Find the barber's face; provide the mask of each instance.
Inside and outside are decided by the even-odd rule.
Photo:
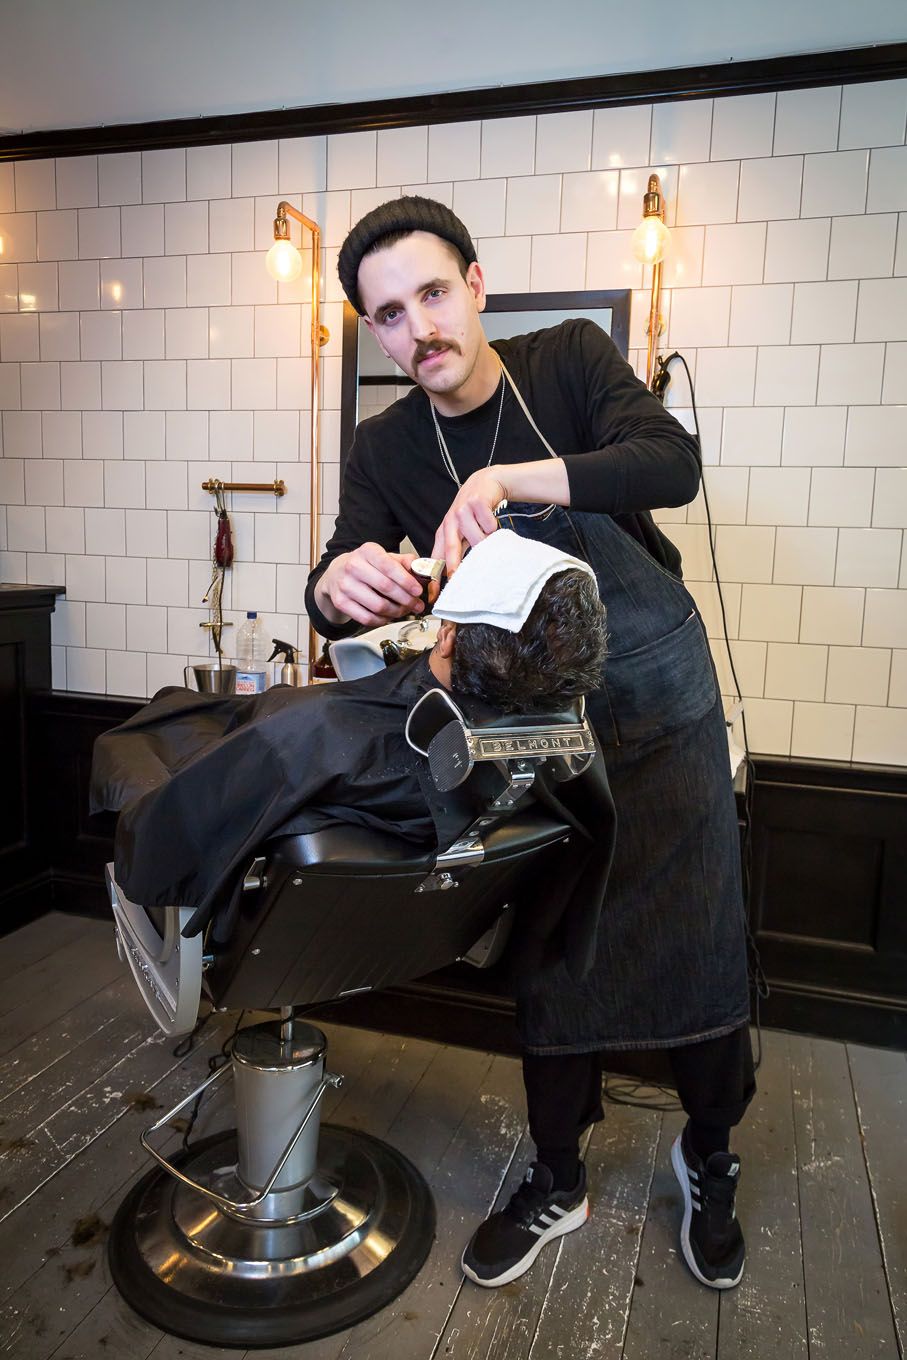
[[[486,343],[479,316],[485,305],[484,281],[478,264],[472,263],[463,279],[454,253],[440,237],[421,231],[363,258],[358,271],[359,294],[366,311],[366,322],[386,356],[430,393],[447,394],[457,392],[471,377],[482,346]]]

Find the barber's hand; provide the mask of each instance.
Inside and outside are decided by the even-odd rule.
[[[437,531],[432,552],[433,557],[445,559],[447,575],[451,576],[461,562],[464,545],[474,546],[499,528],[494,513],[495,507],[508,496],[506,489],[493,468],[484,468],[474,473],[463,483]]]
[[[326,597],[339,614],[368,626],[378,626],[390,620],[397,620],[413,613],[423,613],[424,607],[420,599],[422,586],[409,569],[416,555],[389,552],[376,543],[368,542],[351,552],[341,554],[332,561],[316,586],[316,602],[324,610],[320,600]]]

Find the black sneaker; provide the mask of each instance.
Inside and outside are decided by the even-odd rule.
[[[738,1285],[743,1273],[745,1258],[745,1242],[735,1215],[734,1201],[740,1170],[739,1158],[728,1152],[714,1152],[704,1161],[692,1149],[686,1127],[672,1146],[672,1165],[684,1196],[684,1212],[680,1237],[684,1257],[691,1271],[704,1284],[720,1290]]]
[[[532,1164],[524,1180],[503,1211],[492,1214],[477,1230],[463,1254],[462,1268],[466,1276],[481,1286],[494,1287],[511,1282],[529,1269],[542,1247],[548,1242],[582,1226],[588,1217],[589,1207],[586,1195],[586,1170],[581,1162],[577,1186],[569,1191],[554,1191],[552,1172],[546,1165],[537,1162]]]

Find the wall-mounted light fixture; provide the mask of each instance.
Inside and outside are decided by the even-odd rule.
[[[290,238],[289,218],[296,220],[312,234],[311,288],[311,468],[310,491],[310,571],[316,564],[320,555],[320,349],[330,338],[328,330],[320,324],[320,227],[285,200],[278,204],[274,227],[275,242],[266,256],[266,268],[275,281],[287,283],[297,279],[303,270],[303,258]],[[308,636],[309,675],[311,679],[317,656],[317,635],[310,621]]]
[[[644,264],[652,267],[650,315],[647,329],[648,343],[646,385],[651,389],[659,337],[665,326],[660,310],[662,263],[670,238],[670,234],[664,223],[665,210],[664,201],[658,174],[651,174],[643,205],[643,218],[633,235],[632,245],[635,257]]]

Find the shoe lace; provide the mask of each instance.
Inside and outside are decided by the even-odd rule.
[[[529,1223],[547,1199],[547,1195],[527,1181],[524,1181],[512,1196],[507,1206],[506,1213],[511,1217],[523,1224]]]

